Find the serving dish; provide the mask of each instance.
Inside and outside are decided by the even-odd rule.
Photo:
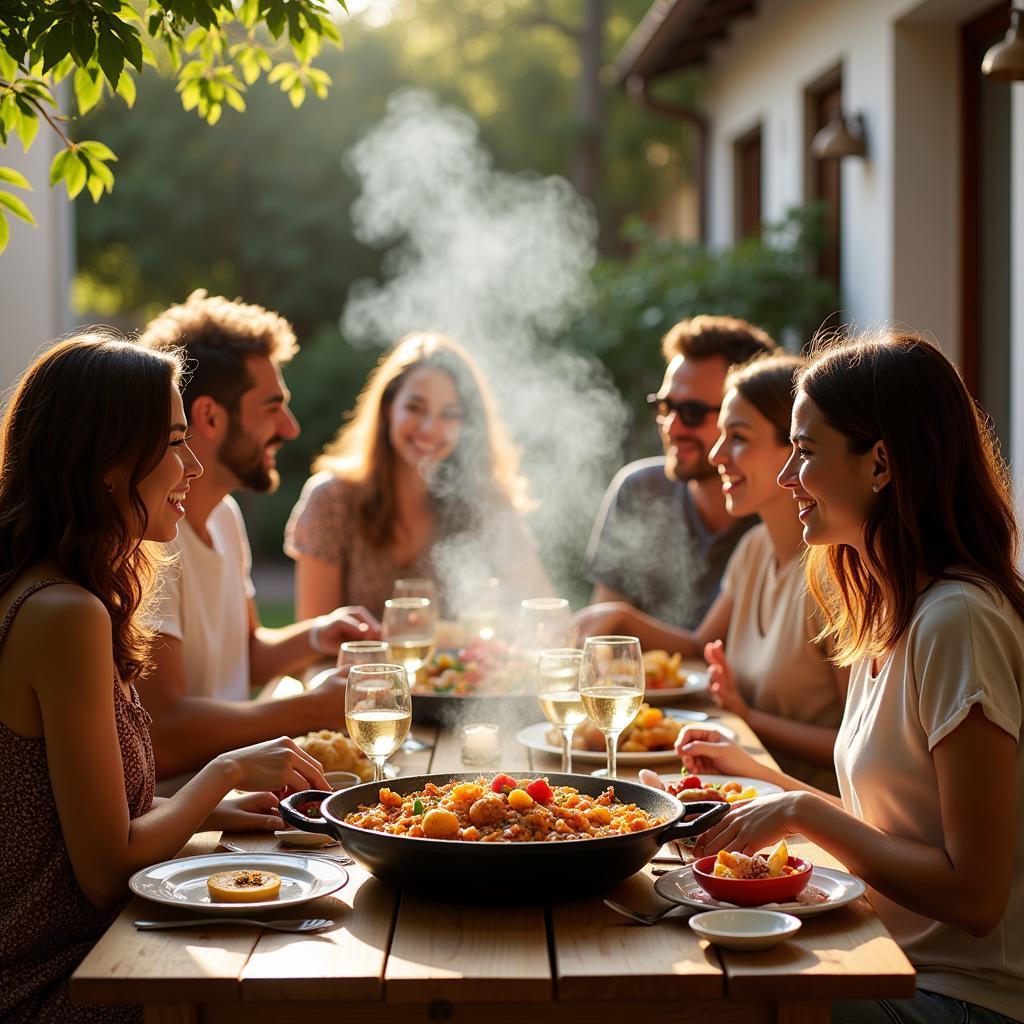
[[[813,866],[808,884],[796,899],[761,909],[776,909],[800,917],[817,915],[850,904],[865,893],[865,885],[860,879],[840,870]],[[693,874],[692,865],[688,865],[655,879],[655,891],[668,901],[701,910],[716,909],[734,909],[736,905],[713,898],[703,888]]]
[[[689,919],[690,928],[701,937],[721,947],[737,950],[760,950],[770,948],[798,931],[802,923],[800,919],[788,913],[769,910],[743,908],[706,911],[695,915]]]
[[[791,873],[782,874],[775,877],[745,878],[720,877],[714,874],[716,856],[707,856],[697,860],[691,865],[694,876],[704,890],[714,899],[739,906],[750,907],[763,906],[769,903],[780,903],[794,901],[807,885],[811,875],[812,864],[801,858],[789,856],[785,864]]]
[[[781,787],[773,783],[749,777],[730,775],[721,775],[701,773],[699,777],[702,782],[708,785],[717,787],[734,781],[744,790],[751,788],[756,789],[758,797],[779,793],[783,791]],[[681,781],[688,776],[681,774],[658,774],[663,784],[670,785]]]
[[[332,794],[310,791],[294,794],[281,802],[281,815],[290,826],[338,837],[348,854],[371,873],[396,887],[450,902],[495,903],[543,902],[577,897],[606,889],[636,872],[661,851],[662,844],[702,833],[728,811],[727,803],[698,803],[685,808],[675,797],[637,783],[614,780],[615,799],[641,808],[664,822],[660,825],[627,835],[563,842],[480,843],[401,836],[359,828],[344,822],[344,818],[361,805],[376,804],[380,785],[371,783]],[[387,787],[399,795],[418,793],[429,781],[441,786],[453,780],[472,782],[480,778],[492,779],[495,773],[447,773],[404,778]],[[544,773],[551,786],[570,786],[587,795],[598,796],[608,787],[606,781],[586,775]],[[322,819],[313,819],[299,813],[296,806],[320,799]]]
[[[212,854],[184,857],[156,864],[135,873],[129,880],[130,891],[154,902],[182,909],[197,910],[209,914],[244,916],[257,912],[296,906],[341,889],[348,881],[348,875],[343,867],[326,859],[287,853],[247,853],[243,854]],[[280,897],[272,900],[243,903],[223,903],[211,901],[206,880],[215,873],[244,869],[273,871],[281,877]]]

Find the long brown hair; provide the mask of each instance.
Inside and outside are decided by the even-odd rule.
[[[41,560],[53,561],[61,573],[102,600],[112,622],[114,664],[122,680],[139,679],[145,672],[151,633],[136,614],[151,582],[155,558],[140,545],[148,517],[137,486],[158,464],[166,448],[171,414],[171,387],[178,382],[182,366],[175,355],[148,351],[134,344],[95,332],[60,342],[36,360],[21,378],[0,425],[0,591],[6,591],[26,568]],[[105,487],[104,475],[115,465],[131,465],[128,493],[136,524],[128,524]]]
[[[886,452],[891,478],[873,502],[863,526],[865,559],[850,544],[810,547],[807,560],[809,589],[825,610],[826,633],[836,637],[836,659],[843,664],[889,651],[906,632],[920,593],[921,577],[966,580],[1001,594],[1024,619],[1024,579],[1016,569],[1019,540],[1009,476],[987,418],[967,392],[955,367],[936,346],[916,334],[893,331],[826,346],[799,379],[798,389],[811,400],[831,427],[845,435],[851,453],[864,454],[881,440]]]
[[[734,389],[773,425],[779,446],[789,445],[791,416],[795,398],[795,387],[799,372],[807,367],[806,360],[796,355],[781,353],[767,356],[758,356],[730,370],[725,380],[725,392]]]
[[[462,421],[457,447],[435,474],[430,484],[442,511],[455,528],[465,528],[489,499],[507,500],[517,507],[526,505],[526,485],[519,473],[518,455],[499,418],[484,378],[466,351],[450,338],[440,333],[416,332],[403,337],[392,350],[384,355],[367,379],[349,421],[313,464],[314,471],[327,471],[362,487],[358,506],[361,526],[374,544],[384,546],[393,538],[397,509],[395,485],[395,455],[389,437],[390,408],[405,379],[415,370],[429,368],[444,372],[453,381],[461,403]]]

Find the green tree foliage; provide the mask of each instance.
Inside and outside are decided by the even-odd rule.
[[[50,185],[64,184],[70,200],[86,189],[95,203],[114,186],[111,164],[119,159],[104,142],[78,137],[59,112],[53,90],[66,79],[70,81],[78,114],[85,115],[105,94],[117,96],[131,108],[137,93],[135,77],[146,65],[161,66],[175,81],[183,109],[196,111],[209,125],[217,124],[225,107],[244,112],[246,90],[262,76],[279,87],[297,108],[309,92],[325,98],[331,77],[313,65],[324,39],[340,44],[340,36],[323,0],[145,0],[134,6],[124,0],[24,0],[0,5],[0,145],[6,146],[10,136],[16,136],[27,152],[44,120],[64,144],[51,163]],[[0,253],[6,246],[9,234],[6,212],[34,224],[34,218],[22,198],[4,190],[0,195]],[[0,167],[0,182],[27,190],[31,185],[12,169]],[[282,46],[267,45],[268,37]]]

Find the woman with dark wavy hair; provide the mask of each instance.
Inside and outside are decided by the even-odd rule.
[[[1019,571],[1019,538],[1009,479],[986,420],[945,355],[920,336],[895,332],[826,349],[800,378],[792,425],[792,455],[779,480],[795,498],[811,554],[807,572],[840,662],[853,665],[846,707],[834,751],[841,801],[780,775],[763,772],[741,751],[692,729],[680,739],[685,762],[708,757],[719,770],[771,777],[788,791],[736,808],[701,839],[700,853],[728,849],[751,853],[786,834],[801,833],[832,852],[868,884],[871,903],[918,971],[918,995],[914,1000],[838,1004],[834,1021],[999,1022],[1024,1019],[1024,755],[1020,744],[1024,698],[1024,582]]]
[[[173,856],[196,830],[231,827],[272,829],[281,826],[271,788],[325,784],[318,765],[286,738],[219,755],[171,800],[153,800],[154,767],[146,714],[133,686],[146,672],[150,638],[140,611],[151,581],[154,556],[146,543],[173,540],[190,482],[203,470],[187,446],[177,358],[93,333],[58,344],[36,360],[21,380],[0,427],[0,809],[5,834],[0,856],[0,1017],[5,1021],[111,1021],[142,1018],[134,1007],[75,1007],[68,1000],[67,979],[125,902],[132,872]],[[257,791],[232,801],[223,799],[234,788]]]

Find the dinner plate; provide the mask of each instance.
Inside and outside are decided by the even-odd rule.
[[[344,868],[331,860],[288,853],[248,853],[244,854],[211,854],[185,857],[160,863],[136,872],[128,883],[134,893],[152,901],[182,909],[198,910],[210,914],[245,916],[255,912],[299,905],[340,890],[348,881],[348,875]],[[224,903],[211,901],[207,885],[208,878],[215,873],[241,869],[271,870],[281,877],[281,889],[278,899],[244,903]]]
[[[526,726],[517,733],[517,740],[529,749],[560,756],[562,746],[552,744],[547,737],[547,732],[555,727],[546,721]],[[617,755],[617,763],[624,765],[646,765],[662,763],[666,761],[678,761],[678,757],[671,748],[667,750],[655,751],[619,751]],[[689,721],[699,720],[710,729],[714,729],[722,733],[725,738],[735,740],[737,736],[730,729],[717,723],[705,722],[703,713],[697,712],[691,714],[683,709],[670,709],[665,712],[667,717]],[[604,764],[608,758],[605,751],[582,750],[574,748],[572,754],[574,762]],[[701,716],[698,720],[695,715]]]
[[[680,682],[678,686],[659,688],[648,686],[645,690],[644,700],[650,705],[661,705],[682,698],[707,696],[710,688],[710,680],[708,671],[702,661],[683,661],[679,673]]]
[[[817,915],[849,904],[865,893],[865,885],[860,879],[840,870],[814,866],[809,883],[795,901],[766,904],[756,909],[780,910],[799,917]],[[736,905],[714,899],[705,892],[693,875],[692,865],[689,865],[655,879],[655,889],[664,899],[682,905],[699,909],[732,909]]]
[[[719,775],[699,773],[698,778],[705,783],[715,785],[722,785],[731,781],[738,783],[744,790],[750,787],[755,788],[760,796],[783,792],[782,787],[772,783],[747,777],[731,775]],[[666,784],[678,782],[687,776],[680,774],[659,774],[659,778]]]

